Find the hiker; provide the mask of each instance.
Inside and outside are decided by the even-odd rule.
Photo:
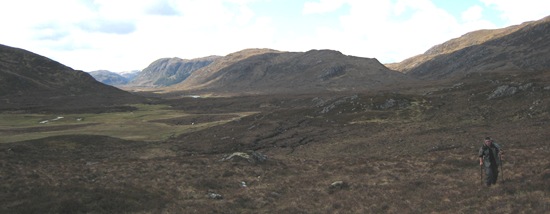
[[[480,166],[484,166],[485,170],[486,178],[486,185],[489,186],[496,184],[497,179],[499,173],[498,168],[501,163],[503,151],[499,145],[493,142],[493,141],[490,137],[486,137],[484,141],[484,145],[480,149],[478,154],[479,156]]]

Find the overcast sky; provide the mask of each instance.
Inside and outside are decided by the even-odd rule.
[[[397,62],[425,51],[435,45],[473,30],[499,28],[534,20],[550,15],[550,1],[541,0],[246,0],[21,0],[1,0],[0,5],[0,44],[21,48],[46,56],[78,70],[90,71],[103,69],[117,72],[143,69],[156,59],[170,57],[189,59],[213,55],[224,55],[248,48],[269,48],[284,51],[307,51],[311,49],[334,49],[348,55],[375,58],[384,63]]]

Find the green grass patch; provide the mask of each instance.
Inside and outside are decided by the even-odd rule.
[[[129,112],[120,112],[93,114],[20,114],[0,113],[0,133],[2,136],[0,143],[13,142],[40,138],[59,135],[82,134],[103,135],[130,140],[156,141],[161,140],[184,133],[198,130],[225,123],[238,118],[253,114],[249,112],[239,113],[231,113],[236,117],[224,120],[212,121],[198,124],[178,125],[174,125],[152,121],[173,118],[179,118],[187,116],[193,116],[182,111],[174,110],[165,105],[150,105],[141,104],[137,105],[132,105],[138,110]],[[48,122],[40,123],[47,120]]]

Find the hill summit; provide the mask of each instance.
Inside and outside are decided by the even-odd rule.
[[[378,60],[344,55],[338,51],[330,50],[313,50],[305,52],[284,52],[267,49],[249,49],[236,52],[217,60],[210,65],[193,72],[185,81],[166,89],[170,91],[179,90],[235,94],[260,94],[283,93],[303,93],[357,90],[363,90],[381,87],[410,79],[401,73],[390,70],[381,64]]]
[[[468,33],[458,38],[452,39],[444,43],[434,46],[423,54],[415,56],[398,63],[388,64],[389,68],[424,79],[442,79],[474,72],[498,71],[507,70],[542,70],[550,68],[550,64],[548,60],[550,56],[550,16],[537,21],[527,22],[520,25],[511,26],[506,28],[491,30],[481,30]]]

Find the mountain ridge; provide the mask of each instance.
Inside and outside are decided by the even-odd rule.
[[[550,15],[544,18],[536,21],[526,22],[522,24],[494,30],[481,30],[468,33],[462,36],[432,47],[423,54],[406,59],[398,63],[387,64],[386,67],[424,79],[438,79],[467,74],[467,73],[500,70],[522,70],[545,69],[550,67],[546,60],[550,55],[550,43],[546,41],[550,38]]]
[[[189,93],[194,92],[228,94],[301,93],[380,89],[405,84],[416,84],[418,79],[431,80],[442,80],[465,75],[474,72],[480,72],[504,70],[542,70],[550,68],[550,23],[550,16],[542,19],[495,30],[480,30],[467,33],[462,36],[434,46],[421,55],[414,56],[399,63],[384,65],[374,58],[365,58],[345,55],[338,51],[330,50],[312,50],[305,52],[289,52],[270,49],[246,49],[223,56],[210,56],[188,60],[175,57],[155,60],[133,80],[125,84],[120,76],[109,83],[127,86],[130,91],[132,87],[154,88],[169,93]],[[90,75],[82,72],[76,72],[71,68],[42,56],[38,57],[25,50],[2,46],[2,56],[0,63],[2,74],[0,96],[54,92],[66,96],[73,96],[82,92],[91,92],[94,87],[104,90],[104,86],[94,86]],[[49,74],[46,70],[56,70]],[[121,92],[111,92],[117,95]],[[98,73],[108,73],[104,71]]]
[[[179,90],[212,92],[261,94],[270,93],[308,93],[320,91],[342,91],[370,89],[393,83],[411,79],[400,73],[392,71],[383,66],[379,61],[373,58],[365,58],[343,55],[340,51],[328,50],[312,50],[305,52],[284,52],[267,49],[252,49],[234,53],[222,59],[226,66],[208,66],[195,72],[186,80],[166,89],[171,92]]]
[[[208,56],[206,57],[191,59],[182,59],[177,57],[169,58],[163,58],[156,60],[143,70],[132,80],[127,83],[127,86],[132,87],[150,87],[152,88],[169,86],[180,82],[184,80],[196,70],[206,66],[213,62],[216,59],[220,56]]]

